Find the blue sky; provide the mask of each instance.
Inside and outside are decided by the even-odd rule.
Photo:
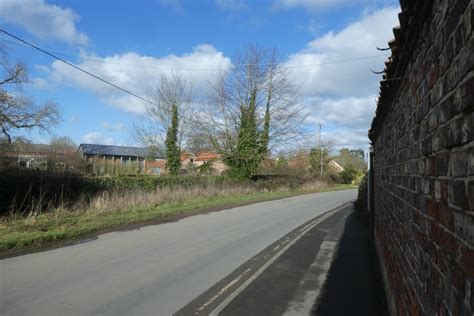
[[[384,47],[393,36],[392,28],[398,24],[398,2],[388,0],[199,0],[130,0],[106,1],[80,0],[60,1],[28,0],[2,0],[0,4],[0,27],[140,95],[145,96],[166,69],[187,69],[179,71],[193,86],[195,101],[203,96],[209,81],[213,80],[217,68],[231,65],[237,52],[251,42],[267,48],[276,48],[284,57],[283,62],[290,67],[294,81],[302,88],[300,101],[311,114],[307,123],[313,127],[318,123],[324,124],[323,139],[334,141],[336,147],[366,147],[368,141],[366,135],[374,111],[380,77],[371,73],[369,69],[382,70],[387,54],[376,50],[375,46]],[[78,143],[85,142],[112,144],[135,144],[131,133],[134,123],[142,120],[145,112],[143,102],[113,89],[23,45],[19,45],[4,36],[0,36],[0,43],[7,45],[10,58],[27,63],[32,81],[24,90],[39,102],[52,100],[58,103],[61,111],[62,122],[52,130],[59,136],[68,136]],[[50,136],[33,132],[25,135],[39,142],[46,142]],[[377,55],[378,57],[343,63],[320,65],[330,62]]]

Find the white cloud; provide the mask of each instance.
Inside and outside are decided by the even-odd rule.
[[[85,45],[88,41],[88,37],[76,29],[76,22],[81,18],[69,8],[62,8],[58,6],[45,3],[44,0],[30,0],[26,2],[19,0],[9,0],[7,1],[0,1],[0,21],[15,25],[23,28],[30,33],[41,39],[52,39],[72,44]]]
[[[48,91],[53,91],[55,87],[54,86],[51,82],[43,78],[39,77],[34,77],[36,78],[31,79],[32,87],[34,89]]]
[[[80,117],[75,115],[74,115],[70,117],[69,120],[70,123],[75,124],[80,123]]]
[[[202,92],[209,81],[213,79],[216,73],[208,69],[227,68],[231,65],[230,59],[210,45],[205,44],[194,47],[190,53],[179,56],[173,54],[159,58],[140,55],[134,52],[129,52],[106,57],[100,57],[90,53],[82,52],[82,62],[77,65],[117,85],[146,98],[152,88],[158,84],[161,76],[175,72],[179,74],[192,86],[194,94]],[[145,113],[145,102],[125,93],[121,92],[114,88],[72,68],[58,61],[54,61],[49,72],[51,81],[58,83],[66,83],[95,93],[103,102],[126,111],[141,114]],[[172,69],[183,69],[178,71]]]
[[[108,131],[123,131],[125,130],[125,126],[124,124],[119,122],[120,123],[110,123],[106,121],[105,121],[101,123],[101,127]]]
[[[336,0],[274,0],[273,7],[274,9],[279,10],[301,8],[303,8],[308,11],[313,12],[324,10],[331,8],[339,8],[356,5],[365,5],[374,4],[376,1],[378,4],[383,3],[387,4],[394,1],[386,0]]]
[[[367,129],[346,129],[344,128],[331,131],[323,132],[321,134],[322,139],[330,142],[334,142],[333,150],[338,150],[344,148],[358,149],[358,148],[366,150],[369,144],[369,140],[367,136]]]
[[[247,8],[247,6],[243,0],[215,0],[215,4],[220,8],[224,10],[228,10],[235,11],[243,10]]]
[[[358,129],[368,127],[370,123],[375,110],[376,100],[375,95],[369,95],[368,97],[358,98],[354,97],[350,97],[335,99],[309,98],[304,100],[306,105],[313,109],[311,116],[313,121],[326,125],[329,124],[343,128],[351,128]]]
[[[377,91],[378,82],[381,77],[370,73],[371,68],[378,70],[383,69],[385,57],[380,57],[372,59],[365,59],[348,62],[332,63],[330,62],[349,60],[356,58],[379,55],[385,55],[381,52],[376,50],[376,47],[384,47],[393,36],[392,30],[398,23],[397,15],[399,8],[385,8],[365,16],[360,20],[349,25],[339,32],[331,31],[308,43],[304,49],[297,53],[290,56],[286,64],[290,67],[298,67],[291,70],[295,80],[301,87],[301,91],[304,95],[318,97],[364,97]],[[306,67],[299,67],[304,65],[313,65],[316,64],[324,64],[318,66]]]
[[[114,145],[114,141],[111,137],[107,137],[98,132],[89,132],[82,137],[82,141],[85,143],[93,144],[112,145]]]
[[[303,50],[290,56],[285,65],[292,67],[292,75],[295,83],[299,84],[304,106],[312,110],[309,123],[322,123],[332,132],[326,132],[326,136],[335,139],[338,147],[344,146],[351,147],[361,146],[365,148],[368,141],[367,132],[374,113],[380,76],[372,74],[369,69],[379,70],[383,69],[385,57],[329,64],[310,67],[300,67],[304,65],[319,64],[381,54],[375,47],[384,47],[393,36],[392,30],[398,23],[398,8],[386,8],[363,15],[361,19],[350,24],[339,32],[331,31],[309,42]]]

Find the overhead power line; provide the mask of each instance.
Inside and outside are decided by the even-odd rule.
[[[125,93],[135,97],[150,104],[155,105],[155,103],[130,91],[115,84],[94,74],[75,65],[63,59],[32,44],[0,28],[0,32],[5,34],[17,40],[18,41],[23,43],[51,57],[68,65],[73,68],[95,78],[96,79],[105,83]]]
[[[109,61],[103,59],[86,57],[76,53],[37,46],[35,45],[39,49],[46,52],[66,55],[73,56],[82,60],[105,64],[108,64],[120,66],[140,68],[152,69],[168,71],[198,71],[196,72],[205,71],[221,71],[231,69],[255,65],[257,64],[234,64],[229,67],[203,68],[188,68],[166,67],[152,66],[154,65],[124,63]],[[344,59],[335,60],[317,63],[310,64],[292,65],[285,65],[285,67],[290,69],[299,68],[313,67],[357,61],[382,57],[389,57],[391,54],[378,54],[376,55],[366,56]],[[269,64],[261,63],[257,65],[266,66],[271,65]]]
[[[123,92],[134,97],[152,105],[156,105],[157,104],[135,93],[99,76],[76,65],[46,50],[12,34],[0,28],[0,32],[14,39],[19,42],[53,58],[77,70],[98,80]],[[103,60],[94,59],[90,61],[100,62],[108,64],[114,64],[124,66],[147,68],[174,71],[220,71],[224,69],[218,69],[182,68],[171,68],[141,65],[124,64],[105,61]],[[360,57],[348,59],[324,62],[320,63],[302,65],[284,66],[287,68],[295,68],[310,67],[333,64],[343,63],[388,56],[386,53],[382,55],[377,55]],[[231,67],[248,66],[253,64],[242,64],[240,65],[233,65]],[[86,60],[85,58],[79,57],[81,58]]]

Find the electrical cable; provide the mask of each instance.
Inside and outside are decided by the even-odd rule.
[[[140,96],[132,92],[113,83],[94,74],[75,65],[59,57],[40,48],[0,28],[0,32],[5,34],[31,47],[43,53],[76,69],[82,72],[119,90],[135,97],[150,104],[155,105],[155,103]]]

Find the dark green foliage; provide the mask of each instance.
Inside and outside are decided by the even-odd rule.
[[[257,188],[261,190],[273,191],[281,187],[288,187],[291,189],[296,189],[301,187],[304,183],[308,181],[308,179],[303,177],[288,175],[255,175],[250,178],[251,182],[250,183]]]
[[[87,199],[105,190],[106,186],[93,178],[83,177],[82,175],[69,173],[60,173],[28,170],[9,169],[11,170],[0,170],[0,215],[4,215],[11,211],[20,212],[29,212],[33,207],[39,210],[44,210],[50,207],[62,205],[66,206],[71,205],[81,199]]]
[[[116,176],[88,177],[77,174],[24,170],[0,170],[0,216],[5,215],[12,211],[18,213],[29,212],[33,206],[40,211],[44,211],[60,205],[70,206],[82,199],[86,201],[101,193],[116,190],[143,190],[152,191],[159,188],[198,187],[204,188],[210,185],[218,186],[231,185],[238,183],[234,180],[224,177],[207,177],[197,176],[182,177],[142,175],[136,176]]]
[[[166,150],[166,167],[169,174],[174,176],[178,175],[181,168],[180,151],[178,144],[178,135],[179,121],[178,116],[179,114],[177,105],[173,105],[172,110],[172,116],[171,125],[168,129],[165,142]]]
[[[256,89],[251,94],[248,104],[241,104],[240,125],[236,149],[232,156],[225,157],[225,161],[230,168],[229,174],[232,178],[239,179],[248,179],[255,174],[262,160],[261,151],[259,143],[256,119]]]
[[[204,163],[198,167],[197,168],[198,173],[201,175],[211,175],[214,171],[215,169],[212,167],[213,163],[212,161],[209,161]]]
[[[139,190],[152,191],[162,188],[184,188],[231,187],[237,185],[255,188],[259,190],[271,191],[283,186],[293,188],[298,188],[309,179],[293,176],[252,176],[245,180],[238,180],[222,176],[154,176],[150,175],[86,177],[78,174],[56,173],[40,171],[20,170],[1,170],[0,175],[0,216],[7,215],[11,211],[17,214],[28,214],[32,208],[40,212],[45,212],[59,206],[69,207],[80,201],[87,202],[99,194],[115,191],[132,191]]]
[[[318,148],[312,148],[309,155],[311,171],[311,174],[321,176],[321,150]],[[327,167],[329,160],[329,153],[327,148],[323,148],[322,153],[323,174],[327,174]]]
[[[268,148],[270,136],[270,97],[269,95],[268,100],[266,106],[264,120],[264,124],[260,139],[260,154],[262,158],[262,159],[266,157],[268,153]]]
[[[340,174],[342,181],[345,184],[350,184],[355,178],[357,174],[357,171],[350,167],[348,167],[344,169]]]
[[[205,177],[201,176],[163,176],[142,175],[138,176],[127,176],[105,177],[98,177],[93,179],[93,181],[98,183],[107,190],[143,190],[152,191],[161,188],[172,188],[185,187],[183,188],[198,187],[204,188],[210,185],[224,185],[237,183],[234,180],[223,177],[215,176],[209,176]]]
[[[355,204],[357,210],[360,215],[365,218],[368,217],[368,176],[367,172],[366,172],[362,179],[358,189],[358,196],[356,201]]]

